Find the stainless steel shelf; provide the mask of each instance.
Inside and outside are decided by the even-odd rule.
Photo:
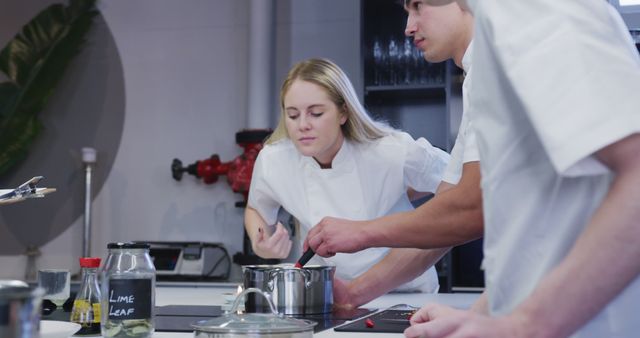
[[[387,85],[377,85],[365,86],[365,90],[367,93],[372,92],[383,92],[396,91],[419,90],[445,90],[446,86],[444,83],[436,83],[432,84],[409,84]]]

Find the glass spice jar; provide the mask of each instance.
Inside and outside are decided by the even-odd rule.
[[[102,314],[101,333],[104,338],[140,338],[151,337],[154,331],[155,279],[156,281],[155,268],[149,255],[149,245],[144,243],[108,243],[109,253],[102,272]]]

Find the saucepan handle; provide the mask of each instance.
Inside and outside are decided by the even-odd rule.
[[[234,313],[238,311],[237,310],[240,304],[243,300],[246,294],[251,293],[257,293],[261,295],[266,299],[273,314],[277,315],[278,313],[275,307],[271,298],[270,294],[261,290],[257,288],[247,288],[238,295],[235,300],[230,310],[230,313]]]
[[[275,281],[277,274],[283,269],[278,268],[274,268],[276,269],[273,269],[268,272],[267,279],[268,280],[267,287],[271,293],[273,291],[275,287]]]

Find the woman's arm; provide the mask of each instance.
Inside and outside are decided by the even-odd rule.
[[[272,234],[269,228],[264,220],[256,210],[248,206],[245,208],[245,227],[248,236],[251,241],[253,250],[257,255],[263,258],[276,258],[281,259],[288,257],[292,244],[288,232],[280,222],[276,223],[275,230]]]

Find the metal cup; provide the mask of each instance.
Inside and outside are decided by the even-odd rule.
[[[24,282],[12,280],[0,280],[0,337],[5,338],[34,338],[39,337],[40,309],[42,298],[44,291],[40,288],[27,286]]]

